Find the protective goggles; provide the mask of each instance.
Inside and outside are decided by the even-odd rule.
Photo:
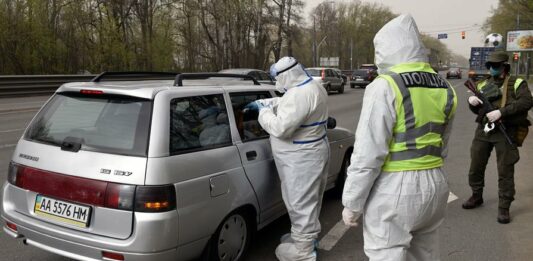
[[[291,69],[297,65],[299,64],[298,61],[295,60],[295,62],[293,64],[286,68],[280,71],[277,71],[275,67],[276,63],[272,64],[272,66],[270,68],[270,75],[274,78],[278,76],[280,74]]]

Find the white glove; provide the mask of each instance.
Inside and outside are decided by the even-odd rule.
[[[476,96],[470,96],[468,99],[469,104],[473,106],[478,106],[479,104],[483,104],[483,102]]]
[[[344,220],[345,225],[349,226],[354,227],[358,226],[357,220],[361,214],[362,213],[351,211],[350,209],[344,208],[342,212],[343,222]]]
[[[490,122],[494,122],[498,121],[501,117],[501,113],[500,110],[496,110],[492,111],[486,114],[486,116]]]

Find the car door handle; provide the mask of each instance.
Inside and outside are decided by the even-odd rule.
[[[248,151],[247,153],[246,151],[246,156],[249,161],[255,160],[257,157],[257,152],[255,151]]]

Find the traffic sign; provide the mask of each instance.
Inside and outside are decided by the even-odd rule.
[[[441,33],[443,34],[438,34],[438,39],[447,39],[448,37],[447,33]]]

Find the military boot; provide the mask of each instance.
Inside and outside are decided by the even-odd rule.
[[[461,205],[465,209],[471,209],[476,208],[482,205],[483,203],[482,193],[473,193],[471,197]]]
[[[498,214],[497,221],[502,224],[506,224],[510,223],[510,218],[509,209],[507,208],[498,208]]]

